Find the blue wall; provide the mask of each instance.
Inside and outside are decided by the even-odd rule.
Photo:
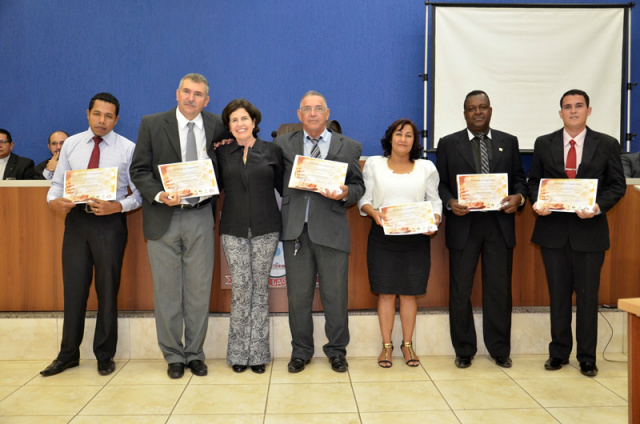
[[[423,85],[417,74],[423,73],[424,61],[425,8],[423,0],[335,0],[311,1],[272,0],[267,2],[252,0],[219,1],[117,0],[111,2],[87,0],[0,0],[0,126],[12,132],[17,154],[33,158],[36,163],[48,157],[46,138],[55,128],[74,133],[87,129],[86,111],[91,96],[100,91],[110,91],[121,101],[121,118],[115,130],[134,141],[142,115],[168,110],[176,105],[175,92],[179,79],[188,72],[200,72],[209,79],[212,92],[208,110],[217,113],[232,99],[245,96],[263,112],[262,137],[269,140],[271,132],[282,123],[298,121],[295,113],[300,96],[311,88],[326,94],[333,118],[340,122],[346,134],[362,142],[364,156],[381,153],[379,140],[390,123],[400,117],[408,117],[422,127]],[[632,132],[639,132],[640,95],[632,98],[634,114]],[[639,81],[640,55],[635,55],[631,80]],[[633,43],[640,46],[640,25],[635,25]],[[640,23],[639,7],[633,9],[634,23]],[[640,141],[635,141],[631,150],[640,150]]]

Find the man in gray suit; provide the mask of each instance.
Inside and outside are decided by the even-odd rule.
[[[350,241],[346,210],[361,198],[365,189],[360,166],[361,145],[355,140],[330,131],[326,127],[330,112],[323,94],[310,90],[303,96],[297,113],[304,130],[281,135],[275,141],[283,150],[285,169],[284,181],[289,182],[295,155],[301,155],[347,163],[348,167],[345,184],[340,187],[340,191],[318,193],[288,188],[286,183],[283,190],[282,209],[283,226],[281,235],[287,271],[287,287],[290,329],[292,336],[292,354],[287,371],[294,373],[301,372],[310,361],[314,353],[312,307],[317,275],[325,317],[325,332],[329,342],[322,347],[335,372],[347,372],[346,347],[349,341],[348,318],[348,257],[350,250]]]
[[[624,174],[626,178],[640,178],[640,152],[635,153],[631,153],[622,155],[621,158]]]
[[[220,117],[202,110],[209,103],[209,86],[207,80],[200,74],[187,74],[181,81],[176,93],[178,106],[170,111],[142,117],[131,167],[131,178],[142,194],[143,200],[143,225],[153,277],[156,325],[159,345],[168,364],[168,375],[172,378],[182,378],[185,365],[197,376],[207,375],[203,345],[207,329],[214,259],[214,214],[215,197],[207,196],[198,198],[182,199],[177,193],[164,191],[157,165],[194,160],[210,160],[216,165],[214,145],[227,135]]]

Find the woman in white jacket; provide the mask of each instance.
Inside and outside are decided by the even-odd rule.
[[[366,161],[363,173],[366,190],[358,205],[362,216],[370,216],[373,220],[368,240],[367,261],[371,290],[379,295],[378,304],[378,313],[383,346],[378,362],[382,368],[392,367],[392,331],[394,322],[396,296],[400,296],[400,314],[403,336],[401,348],[406,365],[414,367],[420,365],[412,344],[417,311],[417,296],[425,294],[430,270],[430,237],[435,231],[410,235],[384,235],[380,207],[426,201],[431,202],[437,225],[441,221],[442,203],[438,195],[439,178],[434,163],[419,158],[422,151],[417,127],[409,119],[400,119],[391,124],[381,141],[385,156],[373,156]]]

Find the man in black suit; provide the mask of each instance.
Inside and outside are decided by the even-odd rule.
[[[214,260],[214,214],[215,196],[182,199],[178,193],[164,191],[157,165],[196,160],[209,160],[216,166],[215,144],[227,136],[220,116],[203,111],[209,101],[209,86],[205,77],[199,74],[189,74],[182,78],[176,93],[178,106],[170,111],[142,117],[131,167],[131,178],[142,194],[143,225],[153,277],[156,325],[159,345],[168,364],[168,374],[170,378],[181,378],[184,374],[185,364],[195,375],[204,376],[208,373],[203,347],[207,329]],[[185,342],[183,346],[183,327]]]
[[[60,151],[64,142],[69,136],[65,131],[55,131],[49,135],[47,146],[52,156],[50,159],[46,159],[37,165],[35,167],[35,175],[34,179],[43,180],[52,180],[56,168],[59,160]]]
[[[576,326],[577,356],[582,374],[591,377],[597,375],[596,354],[598,317],[598,295],[601,269],[606,251],[610,245],[606,213],[623,197],[626,191],[626,184],[622,169],[619,144],[613,137],[593,131],[586,126],[587,118],[591,113],[588,94],[583,91],[574,89],[563,94],[560,101],[561,109],[559,114],[564,123],[564,128],[538,138],[535,143],[532,164],[528,177],[528,188],[534,211],[538,214],[531,241],[540,246],[546,272],[550,297],[551,329],[552,340],[549,346],[549,358],[544,365],[547,370],[557,370],[569,362],[573,342],[571,329],[572,309],[572,293],[576,292],[577,317]],[[598,179],[596,203],[593,209],[579,210],[575,213],[559,212],[552,213],[547,205],[538,201],[538,192],[541,178],[577,178]]]
[[[34,178],[34,164],[33,160],[19,156],[11,152],[14,146],[10,132],[4,129],[0,129],[0,172],[3,180],[29,180]]]
[[[440,175],[439,194],[445,207],[446,243],[449,250],[450,274],[450,293],[449,306],[451,338],[456,355],[455,364],[460,368],[469,367],[477,349],[477,342],[472,307],[470,300],[478,258],[482,256],[483,318],[484,342],[491,356],[500,367],[511,368],[510,345],[512,298],[512,261],[515,242],[515,212],[523,207],[526,194],[526,182],[520,159],[518,140],[515,136],[489,128],[492,110],[488,96],[485,92],[477,90],[466,95],[463,112],[468,128],[444,137],[438,142],[436,166]],[[457,174],[508,173],[508,194],[502,201],[498,211],[480,212],[470,212],[469,207],[458,202]]]
[[[640,178],[640,152],[626,154],[621,157],[625,177],[630,178]]]
[[[347,208],[357,203],[364,193],[364,183],[359,162],[362,148],[360,143],[341,134],[331,132],[326,127],[330,112],[323,94],[310,90],[303,96],[297,114],[303,125],[303,130],[280,135],[274,142],[282,148],[285,168],[282,207],[283,224],[281,238],[283,242],[287,276],[287,287],[290,329],[292,336],[292,354],[287,371],[294,373],[301,372],[310,361],[314,353],[312,307],[317,275],[325,316],[325,330],[328,341],[322,348],[335,372],[347,372],[346,347],[349,342],[348,317],[348,269],[350,246],[349,228],[346,216]],[[345,184],[341,186],[339,191],[319,193],[288,188],[295,155],[318,157],[322,159],[347,163],[348,167]]]

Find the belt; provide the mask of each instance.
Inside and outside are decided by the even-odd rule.
[[[90,214],[92,214],[94,213],[89,204],[87,203],[83,203],[85,204],[79,204],[74,207],[74,209]]]
[[[205,200],[194,205],[186,204],[182,204],[178,205],[179,208],[188,210],[193,209],[197,209],[205,206],[211,203],[211,198],[209,198]]]

